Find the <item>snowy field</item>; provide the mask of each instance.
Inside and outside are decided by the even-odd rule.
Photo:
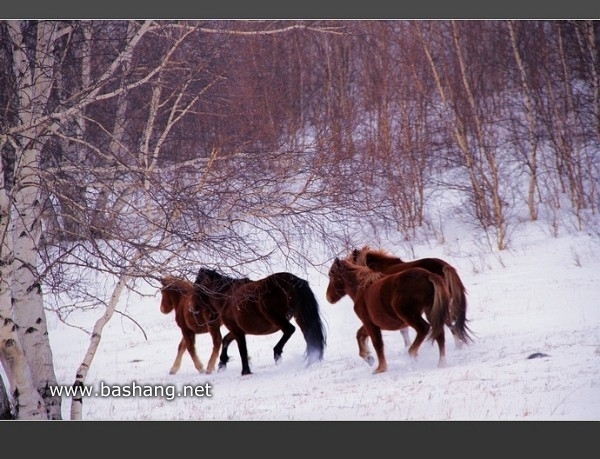
[[[493,251],[473,237],[474,232],[459,226],[445,228],[444,241],[404,247],[389,241],[377,245],[367,239],[363,242],[406,259],[439,257],[455,266],[467,289],[469,326],[476,335],[475,343],[458,350],[447,331],[447,367],[437,368],[438,346],[425,341],[416,362],[409,359],[399,332],[383,332],[389,371],[378,375],[358,355],[355,333],[360,325],[348,296],[333,306],[326,301],[327,269],[332,260],[325,260],[323,269],[294,273],[308,280],[318,299],[327,328],[328,342],[324,360],[308,368],[303,364],[304,341],[299,328],[286,345],[280,365],[273,364],[272,349],[281,334],[247,337],[253,375],[242,377],[236,343],[229,348],[232,359],[225,371],[199,375],[187,354],[177,375],[168,374],[181,336],[173,316],[159,312],[160,294],[157,285],[146,287],[146,295],[124,295],[118,309],[135,320],[116,314],[104,331],[101,343],[85,382],[98,392],[102,384],[112,388],[114,395],[85,397],[83,420],[440,420],[600,420],[600,239],[598,235],[566,230],[554,237],[547,222],[525,222],[514,228],[508,251]],[[58,383],[71,386],[90,339],[82,330],[66,326],[50,314],[48,320]],[[135,386],[173,388],[173,395],[117,396],[116,389]],[[71,318],[89,331],[101,312],[92,310]],[[197,335],[197,351],[206,365],[212,344],[208,335]],[[176,396],[186,387],[202,387],[195,396]],[[63,419],[69,419],[70,398],[63,398]]]

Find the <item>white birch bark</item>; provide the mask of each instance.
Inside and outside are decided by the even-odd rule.
[[[10,266],[10,291],[12,298],[13,319],[17,326],[20,343],[24,350],[35,387],[43,399],[50,419],[61,419],[61,398],[50,394],[49,386],[57,384],[48,334],[40,281],[36,269],[39,264],[38,246],[41,234],[40,151],[42,143],[35,141],[41,136],[41,126],[28,131],[16,143],[17,161],[12,195],[13,215],[9,223],[8,236],[12,238],[12,249],[13,255]],[[52,47],[56,34],[56,24],[43,21],[38,24],[35,56],[33,64],[27,57],[19,22],[14,21],[9,27],[15,54],[15,73],[23,77],[23,84],[19,87],[20,121],[23,126],[35,125],[35,118],[44,113],[52,85],[52,68],[53,60]],[[27,365],[21,368],[24,362],[15,360],[14,374],[27,373]]]
[[[467,171],[469,175],[471,184],[473,188],[474,198],[480,207],[486,208],[484,192],[479,182],[476,171],[477,165],[476,158],[473,157],[463,123],[457,113],[453,120],[452,127],[452,131],[456,142],[464,158]],[[438,93],[443,104],[449,111],[454,111],[444,88],[441,76],[438,69],[438,65],[434,59],[431,48],[427,44],[418,24],[416,24],[418,36],[420,40],[432,72]]]
[[[95,355],[100,344],[103,329],[112,317],[116,308],[121,295],[127,284],[130,278],[126,273],[120,276],[113,291],[109,302],[103,315],[95,323],[88,348],[83,360],[80,365],[77,371],[75,380],[74,387],[82,387],[85,383],[88,371]],[[83,409],[83,398],[79,396],[74,396],[71,403],[70,420],[81,420]]]
[[[10,227],[11,213],[10,195],[5,184],[3,163],[0,161],[0,361],[8,379],[6,384],[17,419],[47,419],[46,411],[42,397],[36,389],[33,377],[14,322],[10,281],[13,277],[13,258],[12,235],[9,231]]]
[[[591,87],[593,101],[592,106],[594,117],[596,137],[600,141],[600,57],[595,30],[594,21],[587,20],[582,22],[580,27],[575,26],[579,45],[582,56],[587,56],[584,62],[588,62],[587,68]],[[583,158],[584,163],[583,168],[587,177],[588,196],[587,203],[591,208],[592,212],[596,213],[598,189],[598,181],[595,177],[594,153],[590,154],[584,151]]]
[[[500,191],[500,179],[498,166],[494,151],[488,144],[483,126],[483,122],[477,114],[477,106],[470,82],[467,76],[467,64],[464,58],[458,30],[455,21],[452,21],[452,35],[463,86],[467,97],[467,101],[472,110],[476,136],[487,163],[487,172],[481,174],[481,181],[487,184],[487,188],[491,194],[492,202],[492,208],[493,222],[496,232],[496,245],[499,250],[504,250],[506,247],[506,223],[504,213],[504,207]],[[487,212],[489,212],[487,205],[486,207]]]
[[[0,375],[0,421],[5,420],[14,419],[12,408],[6,386],[2,377]]]
[[[5,308],[5,303],[3,300],[0,309],[0,360],[9,380],[10,390],[16,413],[16,418],[23,420],[43,420],[48,419],[44,401],[33,383],[33,379],[27,359],[18,339],[18,334],[11,319],[7,319],[7,313],[10,313],[10,308]]]
[[[528,163],[530,171],[530,177],[528,193],[528,205],[531,220],[537,220],[538,214],[535,198],[535,193],[537,186],[537,136],[536,131],[535,108],[533,103],[532,92],[526,75],[525,66],[518,47],[516,34],[513,21],[507,22],[511,44],[521,80],[522,91],[528,125],[529,145],[530,145],[528,159]]]

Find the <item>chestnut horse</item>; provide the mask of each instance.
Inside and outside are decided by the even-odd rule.
[[[381,373],[387,371],[387,367],[381,330],[400,330],[408,325],[416,330],[416,336],[408,351],[411,357],[416,358],[421,344],[426,339],[437,342],[439,350],[438,366],[445,366],[445,343],[444,326],[449,315],[450,297],[441,276],[421,268],[413,268],[394,274],[386,275],[336,257],[329,271],[329,282],[326,292],[326,298],[332,305],[348,294],[354,302],[354,311],[363,324],[364,336],[357,334],[359,349],[359,355],[372,366],[373,359],[366,347],[366,334],[371,340],[377,354],[378,364],[373,373]],[[424,313],[428,321],[423,318]]]
[[[203,364],[196,354],[195,345],[195,335],[210,332],[213,343],[213,348],[206,371],[206,373],[213,373],[221,343],[225,349],[234,338],[230,333],[222,339],[219,328],[221,324],[218,317],[204,314],[194,309],[195,293],[195,285],[187,280],[170,276],[161,278],[161,296],[160,311],[166,315],[175,310],[175,320],[182,333],[182,338],[179,344],[175,360],[170,370],[170,374],[176,374],[180,367],[183,355],[186,349],[191,357],[195,367],[199,372],[203,372]],[[214,324],[219,326],[210,327]]]
[[[206,314],[218,317],[236,340],[242,363],[242,375],[252,374],[249,366],[246,339],[246,335],[269,335],[281,330],[284,334],[273,348],[275,363],[280,361],[284,346],[295,331],[295,326],[289,321],[293,317],[300,328],[306,342],[306,357],[309,364],[322,359],[326,342],[325,330],[320,316],[319,305],[307,281],[287,272],[279,272],[258,280],[251,280],[247,278],[232,278],[206,268],[201,268],[194,283],[197,287],[196,308]],[[220,358],[219,369],[224,369],[229,359],[225,345]],[[218,322],[214,322],[210,327],[218,327]]]
[[[385,274],[392,274],[416,267],[422,268],[441,276],[444,280],[451,299],[450,316],[446,324],[451,331],[457,348],[461,349],[462,345],[473,341],[471,331],[467,325],[468,321],[466,315],[467,309],[466,290],[455,268],[445,261],[437,258],[424,258],[406,262],[399,258],[391,255],[382,250],[375,250],[366,246],[361,249],[354,249],[347,258],[351,262],[368,267],[373,270]]]

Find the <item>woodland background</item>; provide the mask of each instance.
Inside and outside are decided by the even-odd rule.
[[[364,231],[415,242],[444,237],[444,222],[427,212],[429,189],[455,189],[464,199],[460,215],[483,236],[490,251],[510,248],[512,231],[522,219],[546,221],[552,233],[558,234],[566,205],[578,230],[589,229],[599,209],[600,75],[599,21],[425,21],[227,21],[110,21],[0,21],[0,359],[7,381],[0,380],[0,404],[3,418],[60,419],[60,399],[51,397],[47,387],[56,382],[45,316],[51,313],[66,321],[75,309],[98,308],[105,311],[90,336],[90,345],[73,384],[83,384],[106,325],[114,313],[120,296],[167,272],[191,275],[202,261],[246,275],[248,265],[284,259],[291,270],[328,263],[329,257],[363,244]],[[80,406],[73,402],[71,418],[81,418]],[[326,254],[310,251],[316,240]],[[526,216],[514,211],[526,204]]]

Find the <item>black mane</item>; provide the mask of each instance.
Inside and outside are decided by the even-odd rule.
[[[250,282],[250,279],[246,277],[242,278],[234,278],[221,273],[213,269],[201,267],[196,277],[195,284],[200,287],[205,288],[210,288],[215,293],[223,293],[228,290],[234,285],[238,285],[242,283]]]

